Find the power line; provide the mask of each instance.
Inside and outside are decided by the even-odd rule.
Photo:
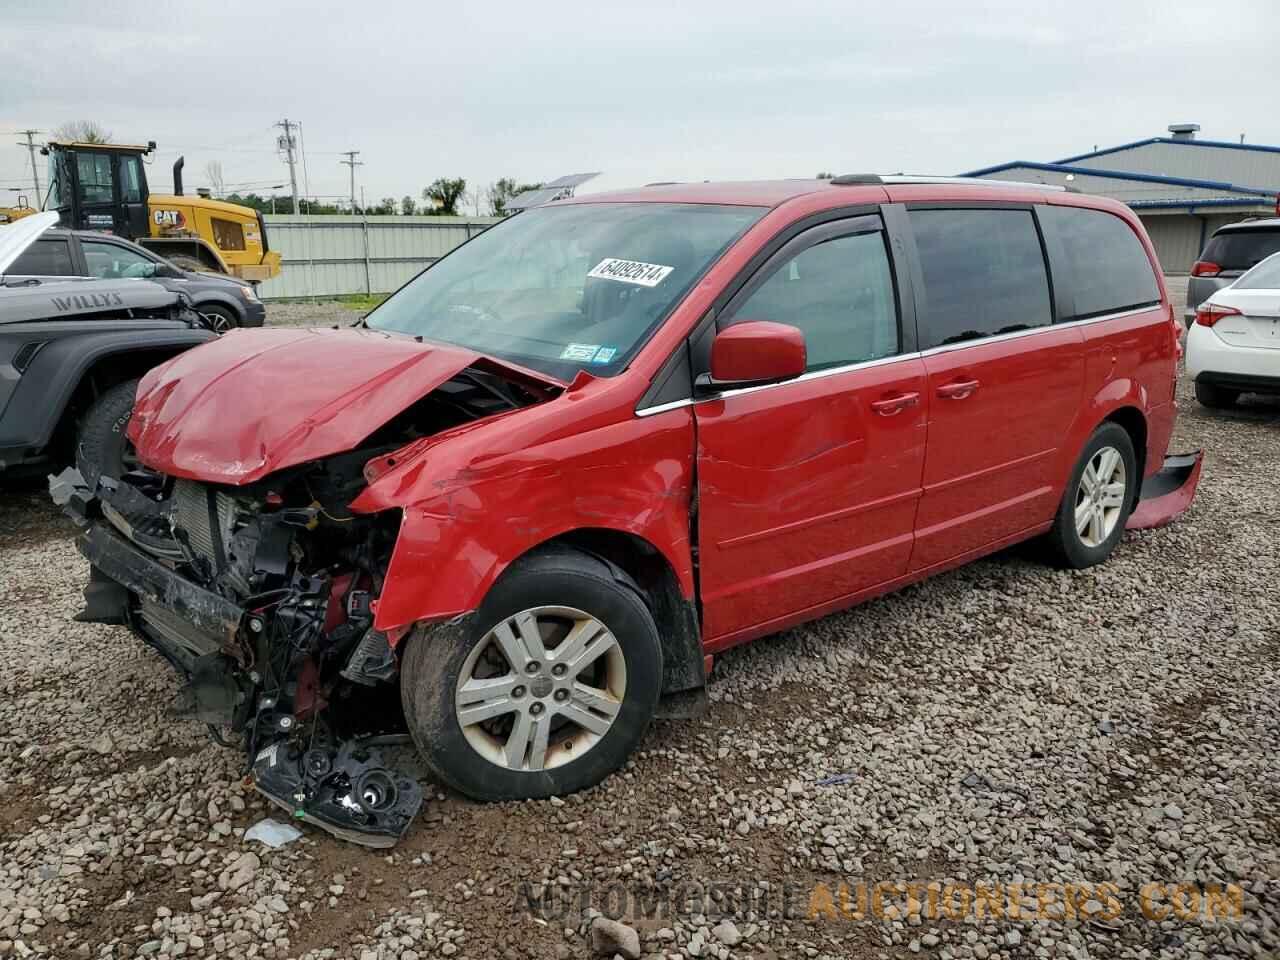
[[[356,210],[355,195],[355,170],[356,166],[363,165],[364,162],[356,159],[360,152],[356,150],[352,150],[343,152],[347,159],[338,161],[341,164],[348,165],[350,169],[350,189],[351,209],[353,216]]]
[[[284,129],[284,135],[278,138],[277,147],[285,150],[289,169],[293,204],[293,214],[299,213],[297,181],[295,169],[294,151],[296,145],[292,130],[300,125],[285,118],[274,125]]]

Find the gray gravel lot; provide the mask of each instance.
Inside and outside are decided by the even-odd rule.
[[[656,725],[628,770],[593,790],[561,800],[484,806],[438,792],[401,845],[388,855],[353,848],[309,828],[303,839],[274,852],[241,836],[269,811],[242,783],[236,752],[211,743],[198,723],[168,715],[179,684],[171,670],[121,628],[74,623],[86,571],[62,522],[37,487],[6,488],[0,501],[0,930],[0,956],[118,957],[588,958],[595,942],[628,956],[628,930],[592,929],[590,911],[620,903],[645,955],[707,957],[1280,957],[1280,608],[1275,599],[1280,570],[1280,406],[1256,402],[1232,416],[1208,415],[1186,396],[1173,449],[1205,448],[1205,473],[1195,508],[1172,528],[1128,535],[1109,564],[1076,574],[1050,570],[1017,549],[852,610],[733,651],[717,661],[706,718]],[[922,908],[945,892],[1021,883],[1021,916],[996,916]],[[885,914],[858,919],[821,910],[840,884],[887,882]],[[1243,917],[1210,920],[1190,909],[1191,890],[1238,884]],[[645,920],[635,898],[678,884],[686,909]],[[1142,911],[1149,884],[1188,884],[1178,915],[1160,894]],[[1067,890],[1034,884],[1079,884],[1084,892],[1066,907]],[[540,915],[521,908],[527,896],[550,898]]]
[[[267,301],[267,326],[330,326],[337,325],[346,326],[358,320],[367,310],[332,301],[302,302],[283,302]]]

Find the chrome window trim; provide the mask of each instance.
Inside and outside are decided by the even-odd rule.
[[[1087,318],[1040,326],[1008,333],[941,345],[922,351],[881,358],[807,372],[797,377],[778,382],[728,390],[703,396],[672,401],[635,411],[636,417],[647,417],[705,402],[714,401],[780,387],[799,382],[810,381],[858,370],[881,366],[901,361],[911,360],[987,344],[1011,340],[1069,327],[1082,326],[1143,314],[1162,308],[1162,303],[1152,304]]]

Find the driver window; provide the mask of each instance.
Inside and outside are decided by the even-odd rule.
[[[113,191],[114,181],[111,155],[104,153],[78,153],[76,157],[77,171],[82,199],[87,203],[114,203]]]
[[[81,240],[81,245],[86,261],[89,275],[96,278],[107,279],[150,277],[155,273],[155,263],[149,259],[128,248],[112,243]]]
[[[899,352],[898,318],[891,272],[883,235],[878,231],[834,238],[811,246],[776,267],[770,277],[735,310],[733,321],[764,320],[792,325],[804,332],[809,371],[889,357]]]

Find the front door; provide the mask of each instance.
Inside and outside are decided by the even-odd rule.
[[[71,169],[72,183],[77,199],[75,206],[77,213],[73,226],[79,229],[124,233],[127,229],[127,222],[118,199],[116,158],[111,152],[77,149],[67,162]]]
[[[1084,382],[1084,343],[1079,327],[1054,327],[1049,279],[1037,224],[1031,208],[913,209],[908,215],[921,273],[916,301],[929,400],[928,440],[912,570],[918,571],[991,545],[1051,519],[1056,511],[1060,448],[1079,410]]]
[[[914,352],[914,314],[909,310],[905,331],[881,218],[874,214],[814,227],[785,244],[722,312],[720,328],[741,320],[767,320],[794,325],[805,334],[808,370],[799,380],[729,392],[696,402],[700,583],[707,643],[711,651],[825,611],[865,589],[905,573],[911,551],[913,522],[920,492],[928,401],[923,363]]]

